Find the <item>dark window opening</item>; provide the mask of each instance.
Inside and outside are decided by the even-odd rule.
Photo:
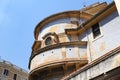
[[[3,74],[7,76],[9,74],[9,70],[5,69]]]
[[[52,39],[53,38],[49,37],[45,40],[45,45],[49,45],[52,44]]]
[[[95,38],[101,34],[99,24],[100,23],[96,23],[96,24],[92,26],[93,37]]]
[[[13,79],[14,80],[18,79],[17,78],[17,74],[14,74]]]

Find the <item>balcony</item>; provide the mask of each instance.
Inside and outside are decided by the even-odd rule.
[[[49,67],[54,65],[65,64],[69,64],[67,65],[72,64],[79,63],[80,65],[78,66],[85,64],[89,63],[88,62],[87,57],[87,42],[85,41],[76,41],[72,42],[66,42],[52,45],[42,48],[38,49],[35,53],[32,53],[30,60],[30,70],[31,70],[35,69],[39,67],[39,69],[41,69],[49,66]]]

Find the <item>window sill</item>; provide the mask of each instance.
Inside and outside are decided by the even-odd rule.
[[[92,39],[92,43],[93,42],[104,36],[105,35],[101,35],[97,36],[97,37]]]

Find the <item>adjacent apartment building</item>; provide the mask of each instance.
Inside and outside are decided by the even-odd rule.
[[[7,61],[3,60],[1,60],[0,63],[0,80],[28,80],[28,72],[25,70],[21,68],[20,68],[13,64]]]
[[[29,80],[119,80],[120,76],[120,24],[120,17],[118,14],[115,3],[113,1],[112,3],[107,5],[106,2],[102,2],[104,3],[96,3],[92,5],[86,7],[80,10],[68,11],[55,14],[48,17],[41,21],[35,28],[34,34],[35,40],[35,41],[32,47],[32,51],[29,63],[30,72],[29,75]]]

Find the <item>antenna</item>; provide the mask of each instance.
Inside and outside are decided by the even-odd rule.
[[[86,7],[86,0],[83,0],[83,7]]]

